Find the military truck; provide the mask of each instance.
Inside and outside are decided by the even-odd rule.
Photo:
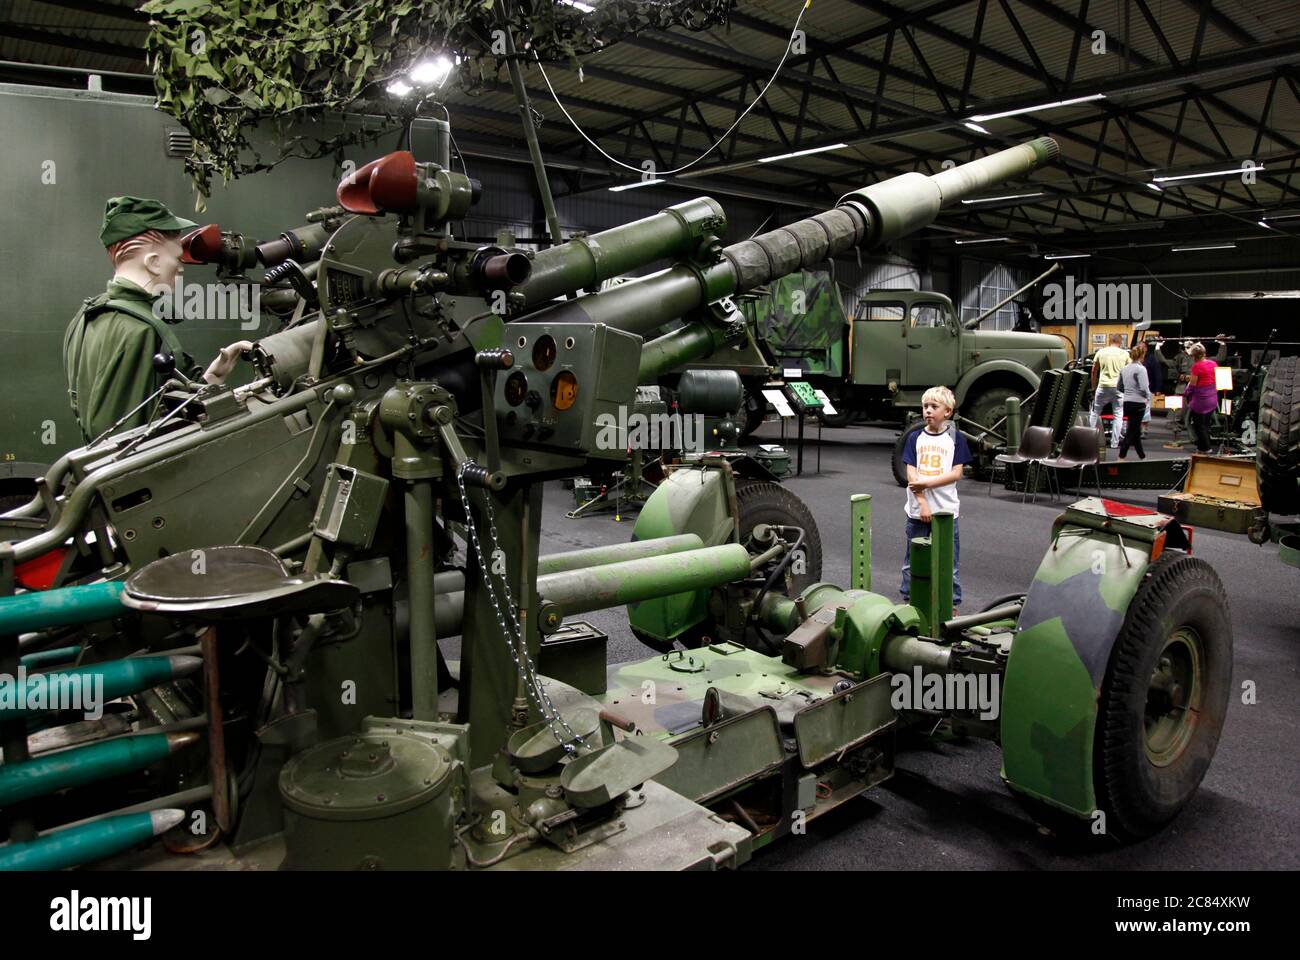
[[[754,320],[759,340],[780,373],[798,367],[804,379],[827,392],[838,412],[823,421],[837,427],[860,415],[875,422],[904,424],[919,412],[923,391],[939,383],[951,387],[957,399],[959,416],[972,423],[990,427],[1003,417],[1008,397],[1024,399],[1036,390],[1043,371],[1065,367],[1067,356],[1062,341],[1053,335],[976,329],[987,313],[961,324],[951,299],[934,291],[873,290],[859,300],[851,323],[847,322],[838,289],[824,272],[807,271],[774,281],[765,294],[744,307]]]

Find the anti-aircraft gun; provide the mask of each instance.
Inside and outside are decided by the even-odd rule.
[[[450,230],[482,188],[451,169],[445,126],[430,161],[395,152],[360,169],[338,188],[339,206],[268,246],[213,232],[190,256],[224,256],[237,269],[268,266],[269,296],[299,299],[290,326],[253,347],[257,378],[242,388],[169,384],[149,425],[105,437],[58,460],[31,504],[5,515],[0,556],[0,803],[11,832],[0,865],[55,868],[120,850],[204,804],[235,850],[279,833],[290,867],[680,867],[742,864],[756,848],[891,776],[898,730],[917,719],[1001,743],[1006,782],[1042,815],[1131,838],[1155,832],[1187,803],[1211,760],[1226,706],[1232,641],[1221,584],[1169,518],[1089,499],[1062,514],[1033,585],[980,614],[953,615],[951,518],[936,514],[933,538],[913,541],[913,602],[901,605],[870,591],[870,497],[852,502],[853,572],[847,588],[821,582],[820,537],[810,513],[783,489],[739,478],[724,459],[673,471],[644,506],[631,543],[541,555],[542,483],[624,455],[624,444],[599,442],[601,418],[632,404],[636,385],[722,346],[744,329],[731,297],[854,246],[871,248],[928,224],[946,204],[1051,161],[1058,147],[1046,137],[928,177],[914,172],[852,192],[825,213],[724,248],[725,213],[707,197],[537,253],[463,243]],[[601,645],[550,657],[581,613],[626,604],[638,635],[671,651],[607,671]],[[27,694],[94,678],[118,705],[105,721],[75,723]],[[662,258],[672,267],[601,293],[579,293]],[[443,659],[438,638],[462,637],[459,660]],[[677,317],[684,326],[647,343],[641,337]]]

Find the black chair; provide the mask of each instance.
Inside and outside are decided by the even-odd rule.
[[[1052,470],[1071,469],[1079,469],[1079,487],[1082,487],[1084,471],[1088,465],[1093,465],[1098,497],[1101,496],[1099,473],[1100,448],[1104,438],[1103,429],[1087,426],[1077,425],[1070,428],[1063,441],[1059,457],[1043,459],[1042,464]],[[1059,495],[1060,487],[1058,479],[1057,490]]]
[[[1008,465],[1041,462],[1052,453],[1053,430],[1046,426],[1029,426],[1022,434],[1018,449],[1015,453],[1007,453],[995,455],[993,467],[990,471],[988,494],[991,496],[992,483],[999,464]],[[1022,504],[1028,491],[1029,481],[1027,475],[1025,489],[1022,493]],[[1034,499],[1036,500],[1036,489]]]

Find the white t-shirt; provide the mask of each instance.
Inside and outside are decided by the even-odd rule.
[[[972,461],[966,439],[951,421],[947,421],[941,434],[931,434],[925,426],[909,435],[902,454],[904,463],[915,467],[920,478],[938,477],[958,466]],[[925,496],[932,512],[950,511],[954,517],[959,516],[959,499],[955,482],[925,490]],[[921,519],[921,509],[915,493],[908,487],[906,513],[912,519]]]

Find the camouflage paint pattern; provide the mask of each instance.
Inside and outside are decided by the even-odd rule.
[[[765,342],[777,366],[800,366],[806,374],[839,377],[845,374],[844,350],[847,315],[836,284],[824,270],[805,270],[779,278],[767,285],[758,296],[743,303],[742,309],[760,341]]]
[[[1001,728],[1005,779],[1015,789],[1078,815],[1089,816],[1095,808],[1092,754],[1102,680],[1130,604],[1151,561],[1154,544],[1167,532],[1181,537],[1181,531],[1168,517],[1140,508],[1094,497],[1070,506],[1054,525],[1053,542],[1036,572],[1023,609],[1004,677]]]

